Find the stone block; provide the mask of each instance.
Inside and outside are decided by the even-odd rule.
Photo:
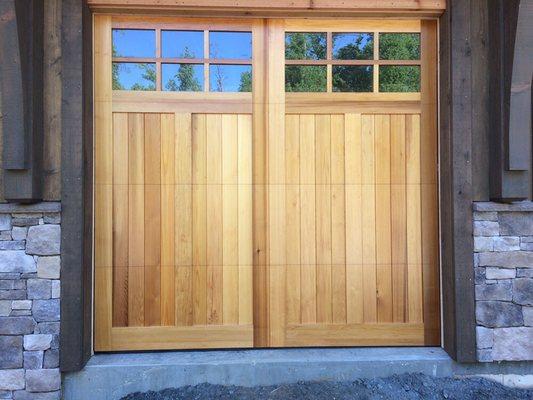
[[[12,219],[12,225],[14,226],[23,227],[27,227],[39,225],[39,218],[19,218],[17,217]]]
[[[497,268],[493,267],[487,267],[486,269],[485,276],[486,274],[486,279],[495,280],[508,279],[512,279],[516,277],[516,270],[514,269]]]
[[[522,308],[524,323],[525,326],[529,326],[533,327],[533,307],[528,307],[524,306]]]
[[[495,361],[510,361],[533,360],[533,328],[529,327],[518,327],[514,328],[506,328],[494,329],[494,334],[493,357]]]
[[[30,227],[28,231],[26,246],[26,251],[28,254],[43,255],[60,255],[60,225],[40,225]]]
[[[477,358],[479,362],[493,362],[492,349],[478,349],[477,352]]]
[[[59,349],[51,349],[46,351],[45,352],[44,357],[43,368],[58,368],[59,366]]]
[[[60,256],[50,256],[48,257],[39,257],[37,261],[37,277],[45,279],[60,279]]]
[[[493,238],[494,251],[513,251],[520,250],[520,238],[511,236],[502,236]]]
[[[30,300],[16,300],[12,302],[12,309],[17,310],[29,310],[31,309],[32,301]]]
[[[36,333],[49,334],[59,334],[60,330],[60,323],[58,322],[42,322],[38,324],[36,329]]]
[[[8,240],[12,240],[12,238],[11,231],[0,231],[0,241]]]
[[[0,300],[19,300],[26,299],[26,290],[0,290]]]
[[[61,220],[61,216],[60,213],[44,213],[43,215],[43,219],[45,224],[60,224]]]
[[[474,221],[474,236],[498,236],[499,234],[499,226],[498,222],[490,221]]]
[[[0,317],[9,316],[11,312],[11,307],[12,301],[8,300],[0,300]]]
[[[489,252],[494,250],[494,244],[493,237],[476,236],[475,238],[474,236],[474,251],[477,252]]]
[[[517,277],[520,278],[533,278],[533,268],[524,268],[522,269],[518,269],[517,272]]]
[[[51,299],[49,300],[34,300],[32,308],[33,316],[37,322],[45,322],[60,321],[60,306],[59,299]]]
[[[0,280],[0,290],[11,290],[15,289],[15,285],[13,280]]]
[[[24,349],[30,351],[41,350],[45,350],[49,349],[52,341],[52,334],[33,334],[24,336]]]
[[[11,234],[13,240],[25,240],[27,236],[28,227],[13,227]]]
[[[476,304],[476,319],[478,324],[487,327],[514,327],[523,325],[523,320],[522,311],[520,306],[512,303],[497,301],[478,301]]]
[[[22,368],[23,364],[22,351],[22,336],[0,336],[0,369],[11,369]]]
[[[533,251],[533,243],[528,242],[526,243],[522,242],[520,245],[520,250],[527,251]]]
[[[513,281],[513,301],[518,304],[525,305],[529,305],[529,306],[533,305],[533,279],[525,278],[518,278]]]
[[[19,390],[24,389],[25,385],[25,371],[22,369],[8,369],[4,370],[0,370],[0,390]]]
[[[485,280],[486,272],[484,267],[475,267],[475,284],[484,284],[485,282]]]
[[[473,219],[476,221],[498,221],[498,216],[497,212],[484,212],[474,211],[473,214]]]
[[[513,297],[511,281],[502,281],[495,284],[484,284],[475,286],[475,290],[476,300],[490,300],[511,301]]]
[[[493,329],[478,326],[477,328],[476,326],[477,347],[478,349],[482,349],[491,348],[493,345]]]
[[[24,369],[39,369],[43,368],[43,363],[44,351],[24,351]]]
[[[32,256],[28,255],[22,250],[9,250],[0,252],[0,273],[27,273],[36,272],[36,264]]]
[[[61,383],[61,379],[59,369],[42,369],[38,370],[28,370],[26,373],[26,390],[30,392],[47,392],[59,390]]]
[[[515,268],[533,268],[533,252],[523,251],[511,251],[509,252],[487,252],[479,253],[479,266],[490,267]]]
[[[51,281],[47,279],[28,279],[27,284],[27,291],[29,299],[51,299]]]
[[[31,310],[12,310],[10,316],[31,316]]]
[[[10,214],[0,214],[0,231],[7,231],[12,229],[12,225],[11,222],[12,218]]]
[[[0,251],[11,250],[24,250],[25,248],[25,241],[21,240],[13,240],[9,241],[0,241]]]
[[[533,236],[533,212],[504,212],[499,214],[500,231],[501,235],[518,236]]]
[[[0,317],[0,335],[21,335],[30,334],[34,332],[35,327],[36,323],[32,317]]]
[[[60,298],[60,281],[58,280],[53,280],[52,283],[52,298]]]
[[[21,391],[17,391],[13,392],[13,400],[60,400],[61,396],[61,391],[48,392],[34,393],[23,390]]]
[[[53,334],[52,337],[51,345],[51,349],[59,349],[59,346],[60,338],[59,334]]]

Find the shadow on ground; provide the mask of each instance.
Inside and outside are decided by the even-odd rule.
[[[495,382],[479,378],[435,378],[420,374],[408,374],[385,378],[361,379],[351,382],[301,382],[292,384],[257,387],[253,388],[204,384],[183,387],[178,389],[166,389],[158,392],[136,393],[125,396],[122,400],[236,400],[267,399],[284,400],[303,399],[308,400],[389,399],[393,400],[428,399],[447,399],[468,400],[493,399],[504,400],[508,399],[519,400],[524,399],[533,400],[533,390],[526,390],[509,388]]]

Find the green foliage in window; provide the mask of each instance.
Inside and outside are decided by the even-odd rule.
[[[420,60],[420,34],[416,33],[381,33],[379,41],[379,49],[380,59],[385,60]]]
[[[350,66],[336,65],[332,67],[333,79],[333,92],[373,92],[373,66]]]
[[[145,91],[152,91],[156,89],[156,72],[154,64],[139,63],[138,66],[142,71],[141,77],[148,83],[144,84],[140,82],[137,82],[132,85],[130,90]]]
[[[325,92],[327,87],[327,71],[326,66],[296,65],[288,65],[285,69],[285,88],[286,92]]]
[[[379,76],[379,92],[420,92],[420,66],[381,66]]]
[[[315,60],[322,60],[326,59],[326,33],[287,33],[285,41],[285,56],[287,60],[304,60],[308,59]]]
[[[239,88],[239,92],[251,92],[252,90],[252,73],[251,71],[247,71],[242,73],[241,72]]]
[[[169,91],[202,91],[202,86],[196,77],[193,64],[180,64],[177,72],[173,78],[169,79],[165,87]],[[180,57],[183,58],[193,58],[193,55],[186,46],[184,50]]]
[[[373,59],[374,46],[373,35],[366,33],[344,33],[340,34],[332,34],[333,54],[333,58],[343,60],[369,60]],[[344,44],[347,40],[353,40],[348,43]]]

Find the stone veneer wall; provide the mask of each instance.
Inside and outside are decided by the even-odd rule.
[[[533,360],[533,202],[524,202],[507,204],[485,203],[474,203],[474,252],[476,309],[477,331],[477,350],[478,360],[482,362],[501,361]]]
[[[60,272],[60,203],[41,203],[25,206],[10,204],[0,204],[0,399],[13,399],[17,400],[36,399],[51,400],[60,398],[61,376],[59,368]]]

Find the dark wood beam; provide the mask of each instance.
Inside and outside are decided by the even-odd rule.
[[[42,200],[43,118],[43,47],[44,25],[44,7],[43,0],[5,0],[0,2],[0,75],[2,98],[4,193],[4,198],[9,201],[33,202]]]
[[[61,321],[60,360],[61,370],[65,372],[77,371],[83,368],[91,355],[92,349],[92,194],[92,43],[92,25],[90,12],[84,0],[62,0],[62,7],[62,172],[62,186],[61,289]]]

